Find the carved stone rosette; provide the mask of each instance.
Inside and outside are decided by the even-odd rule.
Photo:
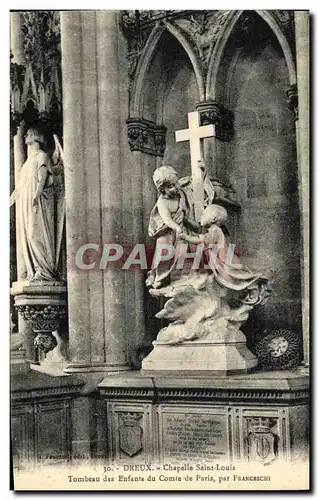
[[[221,105],[214,101],[207,101],[196,104],[196,108],[200,114],[200,126],[212,124],[215,125],[216,138],[224,142],[229,142],[232,138],[234,134],[234,128],[233,124],[234,120],[234,116],[233,112],[225,108]]]
[[[148,120],[131,118],[127,120],[128,134],[128,139],[131,151],[140,151],[155,156],[159,156],[163,157],[166,143],[166,127],[162,125],[157,125],[153,122]]]
[[[259,417],[247,418],[248,430],[248,452],[249,460],[256,462],[260,462],[265,465],[273,462],[276,458],[277,437],[273,430],[277,422],[277,418]]]
[[[298,95],[297,86],[298,85],[294,84],[286,91],[288,106],[292,113],[295,121],[298,120]]]

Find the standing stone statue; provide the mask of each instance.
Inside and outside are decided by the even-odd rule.
[[[18,235],[27,274],[26,279],[32,281],[51,281],[57,279],[57,271],[61,246],[63,224],[64,220],[64,194],[63,183],[54,163],[62,156],[62,150],[56,136],[54,137],[56,149],[51,158],[44,150],[44,137],[36,126],[29,128],[25,137],[25,142],[28,146],[28,156],[20,171],[18,188],[15,194],[17,201]]]

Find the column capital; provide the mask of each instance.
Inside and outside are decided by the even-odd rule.
[[[197,104],[196,107],[200,114],[200,124],[203,125],[214,124],[216,128],[216,138],[224,142],[229,142],[232,138],[234,134],[233,124],[234,118],[234,113],[226,108],[222,105],[213,100],[208,101],[203,101]]]
[[[127,120],[128,140],[131,151],[140,151],[155,156],[163,157],[166,143],[166,134],[167,128],[163,125],[156,125],[155,122],[141,118],[131,118]]]

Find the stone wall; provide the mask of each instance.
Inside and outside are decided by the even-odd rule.
[[[296,140],[294,116],[289,109],[287,102],[286,91],[289,86],[288,72],[284,55],[274,36],[264,22],[260,22],[260,27],[263,31],[260,41],[260,46],[247,45],[241,46],[238,41],[230,40],[225,51],[225,70],[219,83],[223,90],[223,101],[234,113],[234,138],[219,151],[219,174],[222,180],[230,181],[237,193],[237,199],[242,207],[237,233],[238,243],[243,261],[250,267],[267,273],[272,280],[273,294],[267,305],[251,319],[251,329],[256,334],[261,334],[264,328],[289,328],[301,334],[300,221],[298,191],[298,175],[296,153]]]

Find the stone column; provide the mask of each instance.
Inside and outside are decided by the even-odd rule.
[[[22,166],[26,159],[25,151],[23,143],[24,139],[23,129],[21,125],[17,127],[17,132],[13,139],[14,155],[14,179],[15,189],[18,189],[19,175]],[[20,281],[25,279],[26,271],[26,267],[21,253],[21,249],[19,243],[19,226],[18,228],[19,221],[17,215],[17,207],[19,200],[17,199],[15,204],[16,208],[16,247],[17,269],[17,280]]]
[[[102,208],[101,219],[102,241],[123,245],[124,237],[122,214],[122,195],[125,196],[122,183],[120,137],[121,128],[120,109],[120,86],[118,52],[118,40],[120,27],[118,21],[118,13],[114,11],[97,11],[96,16],[97,62],[98,84],[99,138],[101,181],[101,204]],[[119,267],[111,265],[103,272],[105,334],[105,353],[108,370],[124,370],[128,368],[127,359],[128,359],[125,317],[125,289],[124,272]]]
[[[10,12],[10,43],[11,53],[13,54],[13,58],[12,62],[18,64],[25,64],[25,61],[23,47],[23,39],[21,27],[21,14],[18,12]]]
[[[21,25],[21,14],[18,12],[12,12],[10,15],[10,46],[12,57],[12,63],[21,65],[25,63],[23,48],[23,39]],[[19,125],[13,138],[14,160],[14,185],[15,189],[18,187],[19,173],[22,166],[26,159],[24,144],[24,134],[23,127]],[[25,277],[26,271],[19,244],[18,237],[18,218],[16,215],[16,244],[17,266],[17,280],[19,281]],[[17,209],[16,214],[17,216]]]
[[[10,49],[13,57],[12,62],[20,65],[25,64],[23,48],[23,39],[21,25],[21,14],[18,12],[12,12],[10,15]],[[14,175],[14,188],[17,189],[19,180],[19,176],[20,170],[26,158],[24,143],[24,132],[23,127],[19,125],[13,138]],[[35,349],[33,343],[34,336],[32,326],[30,322],[23,319],[20,313],[18,313],[18,332],[24,334],[24,347],[26,354],[27,360],[35,362]],[[26,268],[22,254],[21,248],[19,242],[19,220],[17,214],[17,206],[20,200],[16,199],[15,206],[16,250],[17,282],[24,281],[26,274]]]
[[[309,224],[309,114],[309,11],[295,11],[296,61],[297,59],[297,79],[298,101],[298,118],[296,122],[297,149],[298,161],[299,183],[299,194],[301,218],[302,238],[302,253],[301,257],[302,285],[303,340],[304,354],[304,363],[309,366],[309,304],[310,300],[309,275],[310,266],[309,251],[310,245]]]
[[[122,190],[119,139],[120,121],[119,117],[118,66],[117,44],[118,28],[116,11],[86,12],[61,12],[61,38],[62,60],[65,173],[66,201],[69,339],[71,361],[65,371],[72,372],[110,372],[127,370],[127,341],[125,331],[125,307],[123,274],[119,268],[111,264],[103,271],[99,271],[99,265],[89,271],[80,270],[75,264],[75,255],[81,245],[90,242],[100,245],[107,242],[120,244],[122,236],[121,205]]]

